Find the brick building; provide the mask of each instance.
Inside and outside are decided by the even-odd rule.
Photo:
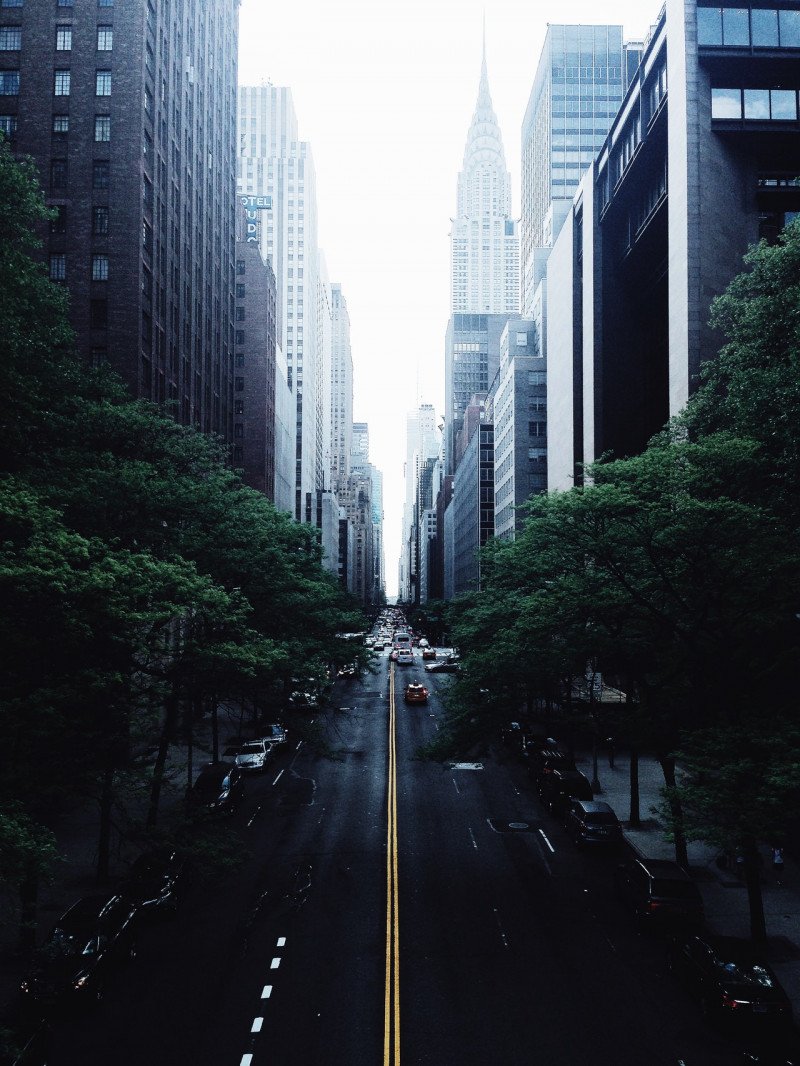
[[[16,154],[34,157],[48,202],[58,213],[43,237],[50,277],[69,287],[77,348],[89,363],[111,363],[135,395],[164,405],[184,424],[231,439],[233,428],[233,322],[235,174],[235,122],[239,0],[33,0],[4,0],[0,9],[0,128]]]

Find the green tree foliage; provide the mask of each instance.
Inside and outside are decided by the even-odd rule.
[[[0,456],[0,633],[9,666],[0,682],[0,744],[6,757],[0,765],[0,798],[14,796],[24,817],[49,825],[62,801],[94,794],[102,809],[101,869],[106,861],[116,778],[156,739],[165,761],[169,745],[190,734],[192,720],[219,700],[248,701],[255,706],[280,689],[298,660],[305,671],[322,674],[331,662],[353,657],[335,633],[364,626],[333,577],[322,568],[317,531],[295,524],[229,470],[223,445],[176,423],[151,404],[132,400],[113,373],[80,368],[71,350],[65,290],[52,284],[35,258],[34,234],[48,217],[30,166],[16,164],[5,147],[0,150],[0,281],[4,313],[0,368],[3,452]],[[164,761],[155,769],[151,808],[158,800]]]

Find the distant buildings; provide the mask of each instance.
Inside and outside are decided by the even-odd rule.
[[[88,364],[108,363],[120,374],[134,395],[154,401],[181,423],[232,441],[233,433],[233,320],[235,224],[235,125],[238,24],[238,0],[189,0],[180,6],[136,0],[114,5],[109,0],[5,1],[0,8],[0,131],[17,155],[34,157],[48,204],[57,212],[45,236],[44,254],[51,279],[68,287],[77,348]]]

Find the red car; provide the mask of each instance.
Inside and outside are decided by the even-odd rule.
[[[426,647],[422,649],[422,660],[436,660],[437,656],[436,649],[432,647]]]
[[[428,700],[428,690],[422,684],[411,682],[406,687],[404,696],[406,703],[416,703],[425,704]]]

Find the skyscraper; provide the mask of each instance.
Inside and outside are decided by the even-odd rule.
[[[324,314],[331,306],[320,295],[320,258],[317,237],[316,179],[310,145],[298,139],[298,127],[289,87],[264,86],[239,88],[239,140],[238,185],[240,193],[272,197],[261,232],[262,253],[274,267],[278,289],[278,341],[287,361],[288,381],[296,399],[295,519],[313,523],[317,490],[330,487],[324,466],[325,432],[321,420],[330,417],[324,406]]]
[[[162,404],[182,423],[230,439],[232,432],[232,316],[235,209],[235,115],[239,0],[189,0],[180,5],[133,0],[115,6],[108,0],[72,0],[68,3],[4,2],[0,8],[0,131],[17,154],[34,157],[49,206],[57,212],[45,236],[44,253],[51,278],[67,286],[78,351],[92,364],[109,363],[122,377],[134,395]]]
[[[512,216],[510,175],[506,166],[502,138],[490,96],[484,43],[478,98],[467,138],[462,168],[458,177],[456,218],[452,219],[451,240],[451,313],[516,313],[519,302],[519,247],[516,222]]]
[[[353,424],[353,364],[350,340],[350,322],[347,304],[340,284],[335,283],[331,286],[333,315],[331,374],[331,408],[330,412],[332,447],[331,458],[331,473],[334,490],[338,490],[339,481],[346,480],[350,470],[350,454],[352,446]]]
[[[522,126],[522,182],[521,259],[527,294],[524,311],[531,314],[532,287],[529,283],[535,249],[550,247],[557,236],[581,177],[603,144],[612,120],[620,106],[628,79],[628,59],[623,46],[621,25],[549,25]]]

